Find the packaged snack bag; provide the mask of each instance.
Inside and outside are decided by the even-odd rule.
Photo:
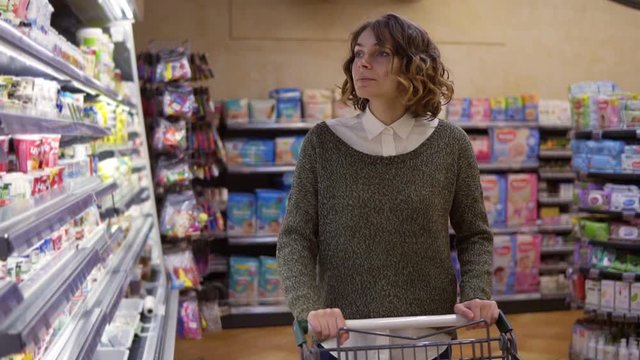
[[[537,174],[529,173],[512,173],[507,175],[507,222],[508,226],[532,225],[536,223],[538,213],[537,204],[537,195],[538,181]]]

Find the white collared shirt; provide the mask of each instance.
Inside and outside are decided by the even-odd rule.
[[[429,120],[425,118],[414,118],[407,113],[389,127],[375,117],[367,107],[366,111],[350,118],[340,118],[327,121],[327,124],[334,133],[353,148],[366,154],[381,156],[390,156],[399,155],[413,151],[430,136],[438,124],[438,119]]]

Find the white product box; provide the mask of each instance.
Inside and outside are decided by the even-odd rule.
[[[585,284],[586,295],[585,304],[589,307],[596,309],[600,307],[601,286],[599,280],[594,280],[586,279]]]
[[[611,280],[602,280],[601,283],[600,309],[607,310],[613,311],[615,306],[615,281]]]
[[[638,282],[634,282],[636,283],[631,284],[631,289],[630,294],[631,292],[630,301],[630,311],[633,313],[640,313],[640,283]]]
[[[629,303],[630,293],[630,282],[616,281],[615,284],[615,311],[624,312],[629,312],[629,308],[630,302]]]

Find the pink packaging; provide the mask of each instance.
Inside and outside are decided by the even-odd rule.
[[[9,143],[10,135],[0,135],[0,148],[2,148],[7,155],[9,152]]]
[[[14,147],[18,161],[18,170],[21,172],[26,173],[40,168],[42,144],[42,135],[13,135],[14,143]]]
[[[512,173],[507,175],[507,222],[508,226],[532,225],[536,223],[538,214],[537,203],[537,199],[538,179],[537,174],[529,173]]]
[[[539,274],[541,251],[541,234],[516,234],[516,265],[515,288],[516,292],[523,293],[535,292],[539,291],[540,281]]]
[[[480,175],[480,179],[483,195],[484,204],[487,215],[489,226],[494,227],[500,227],[505,225],[506,221],[506,204],[507,200],[506,195],[506,181],[503,175],[488,174]]]
[[[492,283],[493,294],[513,294],[515,291],[515,259],[514,255],[515,249],[514,239],[508,235],[494,235]]]
[[[489,136],[483,135],[471,135],[469,137],[477,162],[486,162],[490,161],[491,157],[491,148]]]
[[[489,122],[491,118],[491,106],[489,98],[477,98],[475,99],[471,99],[470,114],[470,121],[476,123],[482,123]]]

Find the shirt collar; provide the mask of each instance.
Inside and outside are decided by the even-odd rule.
[[[375,117],[368,107],[362,116],[362,121],[369,140],[371,140],[382,133],[387,127],[386,125]],[[408,113],[405,113],[401,118],[389,126],[395,133],[403,139],[406,139],[411,131],[415,123],[415,119]]]

